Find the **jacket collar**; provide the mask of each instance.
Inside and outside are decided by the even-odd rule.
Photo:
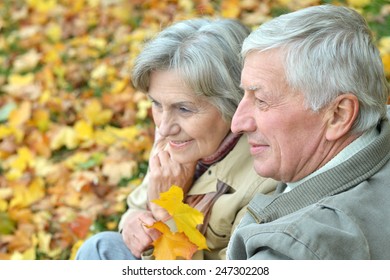
[[[240,137],[240,138],[234,148],[220,161],[216,163],[211,166],[196,180],[194,184],[191,188],[188,193],[190,195],[203,194],[216,191],[217,181],[221,181],[228,184],[231,188],[236,189],[240,184],[241,179],[240,175],[247,176],[246,174],[241,174],[241,172],[237,172],[237,167],[245,164],[252,165],[252,159],[250,154],[248,145],[246,137]]]

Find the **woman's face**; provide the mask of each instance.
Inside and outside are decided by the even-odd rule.
[[[230,130],[230,122],[224,121],[221,114],[218,109],[211,104],[205,97],[196,96],[194,92],[186,86],[174,71],[157,71],[152,73],[150,81],[150,85],[148,94],[152,102],[153,119],[158,129],[159,134],[166,140],[167,144],[166,149],[170,154],[173,159],[180,163],[184,163],[193,162],[211,155],[216,151],[224,138]]]

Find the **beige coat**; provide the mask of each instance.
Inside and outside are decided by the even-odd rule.
[[[245,137],[242,137],[233,149],[224,159],[210,167],[193,185],[188,194],[190,195],[199,194],[203,194],[216,191],[216,187],[218,179],[231,187],[228,192],[222,195],[214,204],[205,236],[210,251],[206,250],[197,254],[197,258],[204,259],[226,259],[226,248],[233,230],[238,224],[246,210],[246,206],[253,197],[255,193],[272,193],[276,186],[277,182],[272,179],[266,179],[261,177],[256,174],[253,168],[253,161],[249,152],[249,147]],[[122,229],[125,218],[130,214],[141,209],[146,209],[147,201],[147,176],[143,183],[129,195],[127,201],[129,208],[122,218],[119,225],[119,229]]]

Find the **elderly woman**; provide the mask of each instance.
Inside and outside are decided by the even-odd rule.
[[[156,229],[145,227],[159,220],[166,220],[167,212],[149,201],[158,197],[160,192],[166,191],[174,184],[183,188],[185,195],[185,202],[202,212],[205,218],[201,230],[205,236],[209,249],[196,254],[202,259],[225,259],[225,251],[232,232],[242,216],[248,203],[255,193],[268,193],[274,191],[276,181],[259,177],[254,171],[247,141],[240,135],[233,134],[230,130],[231,119],[243,95],[240,85],[241,65],[239,54],[242,43],[250,31],[238,21],[223,19],[214,20],[194,19],[179,22],[162,31],[155,39],[148,43],[136,60],[132,77],[134,86],[147,94],[152,102],[152,111],[156,129],[155,143],[149,163],[149,171],[142,185],[130,194],[127,201],[129,208],[122,218],[119,225],[120,232],[102,232],[87,240],[78,251],[76,259],[139,259],[160,234]]]

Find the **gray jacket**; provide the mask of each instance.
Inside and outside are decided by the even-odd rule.
[[[285,184],[280,184],[275,194],[271,196],[257,195],[248,206],[248,212],[244,217],[230,240],[227,255],[228,259],[385,259],[390,260],[390,126],[388,120],[384,120],[378,127],[379,135],[375,141],[341,164],[306,181],[289,192],[281,193],[285,189]]]

